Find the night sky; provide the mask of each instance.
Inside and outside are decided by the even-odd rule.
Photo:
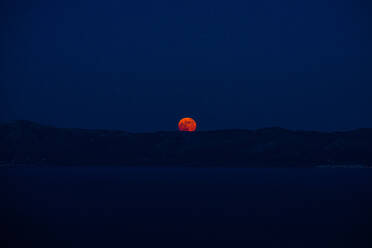
[[[120,129],[135,132],[169,130],[177,130],[177,124],[180,117],[190,116],[197,120],[199,130],[242,128],[258,128],[276,126],[293,129],[342,130],[363,127],[372,127],[372,2],[368,0],[307,0],[218,1],[214,0],[192,1],[157,0],[152,1],[94,0],[2,0],[0,7],[0,121],[24,119],[61,127]]]

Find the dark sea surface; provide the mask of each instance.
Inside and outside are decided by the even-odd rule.
[[[338,247],[372,247],[372,169],[366,169],[225,169],[158,168],[94,167],[9,167],[5,166],[0,168],[0,209],[1,241],[6,242],[4,247],[198,247]]]

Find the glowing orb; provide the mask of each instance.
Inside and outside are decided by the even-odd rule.
[[[196,130],[196,123],[194,119],[190,118],[184,118],[180,120],[178,124],[178,127],[180,131],[187,131],[192,132]]]

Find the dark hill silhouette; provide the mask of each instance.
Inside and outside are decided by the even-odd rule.
[[[0,125],[0,163],[40,164],[51,165],[133,165],[190,166],[253,167],[308,167],[320,165],[372,165],[372,129],[359,129],[351,131],[337,132],[293,131],[280,128],[269,128],[254,130],[229,130],[194,132],[195,133],[175,132],[133,133],[111,130],[95,130],[60,128],[40,125],[29,121],[18,121]]]

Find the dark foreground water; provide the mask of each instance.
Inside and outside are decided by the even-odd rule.
[[[46,168],[28,167],[1,167],[0,172],[0,218],[1,231],[0,236],[6,247],[208,247],[220,246],[231,247],[372,247],[372,170],[368,169],[180,169],[158,168],[90,167],[50,167]]]

